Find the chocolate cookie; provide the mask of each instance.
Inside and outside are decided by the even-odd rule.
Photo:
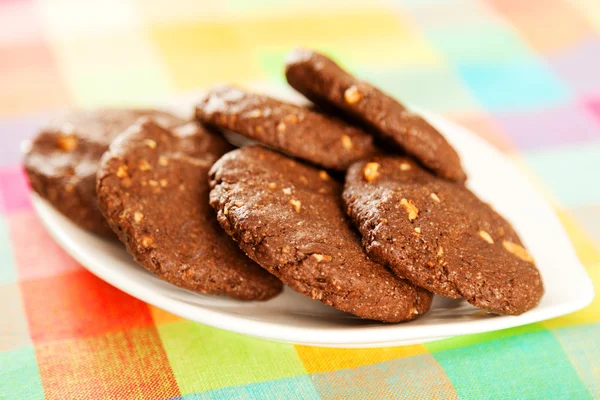
[[[109,224],[138,263],[161,279],[186,289],[203,293],[220,294],[243,300],[264,300],[274,296],[282,290],[281,282],[247,258],[237,246],[220,227],[209,203],[208,170],[215,160],[232,147],[220,137],[210,133],[194,122],[171,129],[164,129],[151,119],[142,119],[117,138],[102,158],[98,172],[97,190],[100,207]]]
[[[441,134],[424,119],[418,115],[407,110],[403,105],[373,86],[352,76],[324,55],[305,49],[298,49],[291,54],[287,61],[285,74],[290,85],[317,104],[338,109],[350,117],[366,125],[386,140],[396,144],[408,154],[413,156],[425,166],[441,177],[461,183],[467,180],[457,153]]]
[[[96,173],[98,161],[113,139],[142,116],[152,116],[159,119],[161,123],[171,127],[184,122],[171,114],[153,110],[111,109],[102,109],[91,111],[70,111],[57,118],[41,130],[26,153],[24,159],[25,168],[33,190],[48,201],[63,214],[81,227],[106,237],[115,236],[98,209],[96,193]]]
[[[366,318],[388,322],[397,322],[413,319],[429,310],[432,295],[395,276],[383,266],[368,259],[361,247],[360,240],[341,209],[340,185],[322,171],[259,146],[248,146],[226,154],[210,169],[211,185],[210,202],[217,212],[222,227],[235,239],[246,254],[298,292],[341,310]]]
[[[541,278],[532,258],[522,245],[518,236],[509,223],[465,187],[431,175],[409,159],[400,157],[377,157],[371,160],[358,162],[348,169],[343,196],[349,214],[363,236],[363,244],[368,254],[375,260],[390,267],[398,275],[434,293],[453,298],[465,297],[471,304],[499,314],[520,314],[534,307],[539,301],[544,291]]]
[[[377,150],[373,143],[373,138],[365,132],[336,118],[265,96],[246,92],[238,88],[227,86],[219,86],[210,91],[196,108],[196,116],[202,122],[230,130],[260,142],[266,145],[325,168],[345,171],[352,162],[375,154]]]

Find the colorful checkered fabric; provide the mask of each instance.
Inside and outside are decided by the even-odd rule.
[[[32,210],[28,190],[19,162],[19,142],[32,135],[54,110],[67,106],[140,105],[159,103],[218,81],[283,84],[283,56],[297,44],[319,48],[344,61],[349,68],[407,102],[438,112],[468,127],[508,154],[555,207],[596,287],[600,289],[600,2],[596,0],[469,0],[345,1],[298,0],[210,1],[188,0],[0,0],[0,343],[0,399],[119,399],[130,398],[239,399],[462,398],[572,399],[600,398],[600,298],[581,312],[524,327],[412,346],[362,350],[313,348],[265,341],[218,330],[182,319],[148,305],[116,289],[87,272],[52,241]]]

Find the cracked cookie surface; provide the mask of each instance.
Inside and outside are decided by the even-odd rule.
[[[282,283],[247,257],[221,228],[209,203],[208,171],[214,161],[232,147],[219,136],[212,134],[194,121],[171,129],[164,129],[151,119],[141,119],[115,140],[101,160],[98,173],[97,188],[100,208],[112,228],[138,263],[161,279],[186,289],[202,293],[221,294],[243,300],[264,300],[272,297],[281,291]]]
[[[238,243],[247,255],[296,291],[326,304],[361,317],[388,322],[396,322],[413,319],[426,312],[430,307],[432,295],[404,280],[399,279],[383,266],[370,260],[362,249],[358,235],[353,230],[341,207],[341,185],[323,171],[259,146],[248,146],[229,153],[216,162],[210,171],[211,183],[210,203],[217,211],[220,224]]]
[[[489,206],[464,187],[434,176],[420,168],[415,162],[407,158],[385,156],[358,162],[351,166],[347,173],[343,196],[348,213],[362,235],[365,249],[373,259],[386,265],[398,275],[434,293],[453,298],[465,297],[471,304],[499,314],[520,314],[534,307],[539,301],[544,291],[542,281],[534,262],[510,224]]]

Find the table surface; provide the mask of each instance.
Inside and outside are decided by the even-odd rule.
[[[257,1],[139,0],[0,0],[0,337],[0,398],[18,399],[159,398],[209,399],[216,398],[342,398],[494,398],[600,398],[600,298],[586,309],[567,316],[519,328],[414,346],[359,350],[306,347],[264,341],[219,330],[178,318],[126,295],[88,273],[52,241],[32,211],[28,189],[19,162],[19,142],[28,137],[58,108],[109,105],[151,105],[217,82],[284,84],[282,65],[286,53],[299,43],[329,52],[357,74],[403,100],[437,112],[475,131],[509,156],[553,204],[597,289],[600,284],[600,2],[596,0],[495,0],[321,1],[317,0]]]

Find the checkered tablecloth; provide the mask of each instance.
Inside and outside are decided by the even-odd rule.
[[[249,398],[284,399],[482,398],[581,399],[600,398],[600,298],[587,308],[575,314],[519,328],[412,346],[362,350],[313,348],[265,341],[218,330],[173,316],[113,288],[83,269],[51,240],[32,210],[28,189],[19,162],[19,142],[30,136],[58,108],[106,105],[151,105],[218,81],[284,84],[282,65],[285,54],[297,44],[319,48],[342,60],[347,67],[403,100],[444,115],[474,130],[512,158],[556,208],[596,288],[600,289],[600,0],[409,0],[405,1],[237,0],[210,1],[190,0],[0,0],[0,399]]]

